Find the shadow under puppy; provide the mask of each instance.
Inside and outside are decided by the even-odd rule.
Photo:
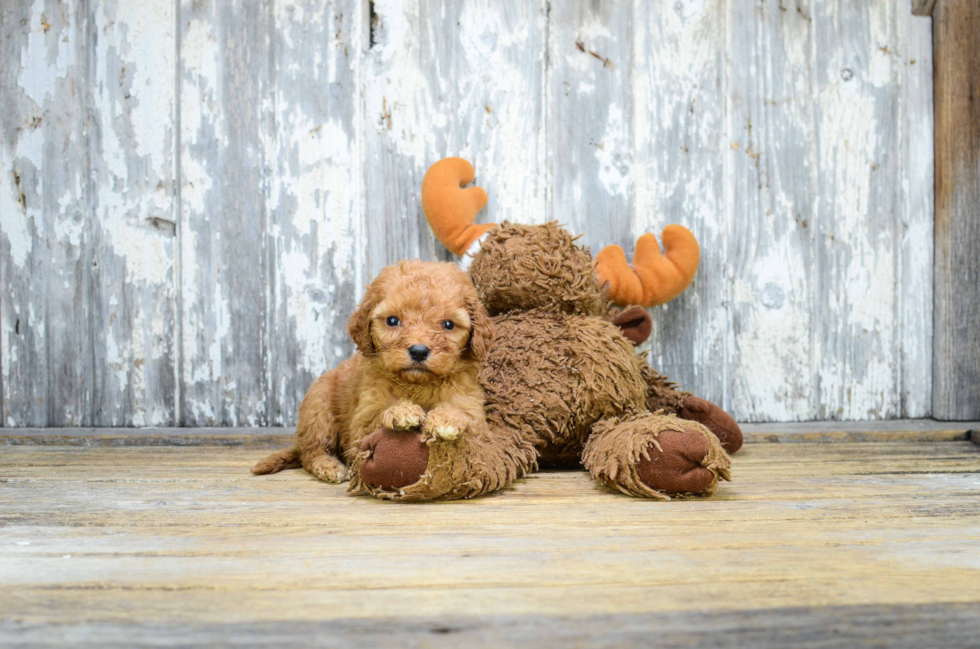
[[[268,474],[301,466],[320,480],[337,484],[352,479],[351,492],[369,492],[383,498],[406,498],[402,488],[416,482],[425,465],[416,467],[412,462],[396,468],[375,466],[372,459],[376,444],[386,444],[384,452],[422,460],[417,446],[448,445],[467,436],[487,437],[483,392],[476,377],[493,339],[493,327],[467,274],[451,263],[404,261],[384,269],[367,288],[364,298],[349,322],[349,332],[358,352],[335,368],[324,373],[307,391],[299,410],[296,444],[255,464],[253,474]],[[383,428],[407,432],[403,435],[369,437],[373,432]]]

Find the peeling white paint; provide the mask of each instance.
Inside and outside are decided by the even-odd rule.
[[[17,88],[3,89],[24,125],[0,147],[0,239],[6,291],[0,309],[0,367],[4,373],[5,425],[28,425],[49,416],[38,398],[64,390],[57,373],[80,368],[47,357],[46,342],[67,340],[67,322],[43,320],[51,311],[107,323],[94,344],[103,384],[79,386],[50,408],[63,421],[85,421],[94,394],[104,400],[105,422],[118,425],[291,423],[306,382],[350,352],[344,324],[367,279],[396,258],[444,255],[420,216],[418,187],[427,165],[448,154],[469,157],[491,199],[480,220],[537,223],[557,217],[595,249],[679,222],[694,230],[702,245],[702,265],[693,287],[675,302],[656,310],[651,356],[657,366],[745,420],[925,416],[930,413],[932,249],[931,43],[928,23],[886,3],[814,3],[808,16],[765,3],[745,5],[719,0],[605,4],[477,3],[376,2],[379,41],[368,50],[363,2],[276,3],[273,24],[254,20],[253,7],[155,0],[147,3],[95,4],[87,18],[98,36],[89,80],[75,60],[85,34],[72,7],[64,25],[37,0],[10,56]],[[37,297],[47,288],[69,297],[87,280],[77,272],[95,261],[104,284],[68,310]],[[254,196],[245,231],[228,205]],[[222,39],[252,33],[257,42],[222,48]],[[186,397],[182,413],[164,397],[180,389]],[[72,158],[93,152],[90,176]],[[175,366],[178,388],[160,381]],[[174,148],[179,105],[181,151]],[[182,213],[173,212],[179,182]]]
[[[32,4],[32,13],[28,27],[27,47],[21,51],[20,62],[21,69],[18,79],[18,87],[38,106],[43,106],[48,99],[56,96],[58,84],[66,80],[75,62],[74,57],[76,32],[72,25],[62,33],[50,32],[45,26],[45,1],[37,0]]]

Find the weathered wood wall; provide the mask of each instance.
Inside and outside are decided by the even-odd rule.
[[[933,222],[932,49],[930,20],[912,16],[908,2],[892,0],[681,0],[677,2],[475,0],[453,3],[431,0],[106,1],[9,0],[0,7],[0,142],[0,356],[4,426],[288,425],[311,378],[351,352],[344,324],[365,282],[383,266],[403,257],[448,258],[420,217],[418,189],[426,166],[446,155],[467,156],[491,198],[483,219],[565,223],[595,249],[614,242],[631,249],[637,235],[676,221],[691,228],[703,244],[703,263],[692,289],[655,313],[652,361],[694,391],[722,404],[743,421],[927,417],[932,407]]]
[[[934,413],[937,418],[957,420],[980,418],[980,3],[970,0],[941,0],[934,9],[936,62],[935,73],[936,184],[935,233],[936,241],[935,276]]]

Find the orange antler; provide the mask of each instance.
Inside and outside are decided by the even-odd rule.
[[[700,255],[699,246],[694,236],[687,228],[677,225],[669,225],[660,234],[666,251],[662,254],[655,235],[645,234],[638,239],[631,268],[621,247],[613,245],[603,249],[595,258],[595,268],[601,282],[609,282],[609,296],[618,305],[639,305],[647,307],[666,303],[681,293],[690,284],[698,267]]]
[[[464,254],[472,243],[496,224],[474,224],[475,217],[487,203],[487,196],[483,189],[476,186],[464,189],[463,186],[473,181],[475,174],[473,167],[467,160],[458,157],[442,159],[431,166],[425,174],[422,184],[422,207],[433,233],[450,251],[460,256]]]

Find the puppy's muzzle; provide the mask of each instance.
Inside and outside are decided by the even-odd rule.
[[[430,356],[430,350],[427,346],[421,345],[413,345],[408,348],[408,354],[412,361],[419,363],[423,362]]]

